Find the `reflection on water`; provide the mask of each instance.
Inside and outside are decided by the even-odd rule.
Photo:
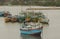
[[[22,39],[41,39],[41,35],[40,37],[41,32],[40,34],[30,35],[21,34]]]

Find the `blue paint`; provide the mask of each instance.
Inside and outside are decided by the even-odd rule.
[[[29,31],[20,30],[21,32],[21,34],[35,34],[43,31],[41,30],[36,29],[34,30],[27,30]]]
[[[0,17],[3,17],[4,13],[2,12],[0,12]]]

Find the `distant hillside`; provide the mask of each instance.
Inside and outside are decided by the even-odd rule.
[[[40,6],[60,6],[60,0],[0,0],[0,5],[27,5]]]

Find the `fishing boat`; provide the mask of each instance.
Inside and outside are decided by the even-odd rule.
[[[19,23],[23,23],[26,17],[26,15],[23,11],[22,13],[19,13],[18,18]]]
[[[41,33],[43,28],[43,24],[48,24],[49,20],[48,22],[47,16],[46,18],[45,15],[43,13],[37,12],[38,13],[34,12],[28,12],[30,13],[25,13],[26,17],[23,19],[25,19],[21,25],[20,24],[21,27],[20,28],[21,34],[31,34],[29,35],[34,34],[36,34]]]
[[[8,12],[10,11],[5,11],[3,15],[5,17],[10,16],[12,15]]]
[[[0,17],[4,17],[4,12],[0,12]]]
[[[40,23],[35,23],[29,22],[31,23],[24,23],[22,24],[20,30],[22,35],[23,34],[29,34],[29,35],[41,33],[42,31],[43,25]]]
[[[6,17],[5,18],[5,23],[10,22],[11,22],[11,20],[12,16],[8,16]]]
[[[0,12],[0,17],[4,17],[11,16],[11,14],[7,11],[2,11],[4,12]]]

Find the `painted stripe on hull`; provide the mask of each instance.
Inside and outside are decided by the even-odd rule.
[[[41,30],[37,30],[39,29],[35,30],[31,30],[27,31],[20,30],[21,32],[21,34],[35,34],[43,31]]]

